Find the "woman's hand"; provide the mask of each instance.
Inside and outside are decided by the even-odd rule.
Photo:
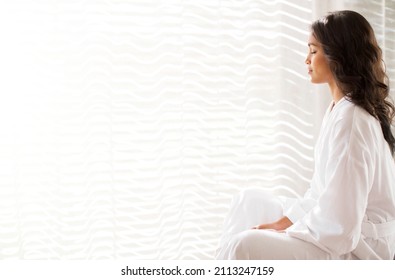
[[[286,216],[283,216],[283,217],[276,221],[272,223],[262,224],[255,226],[251,229],[263,229],[268,230],[283,231],[289,227],[293,224]]]

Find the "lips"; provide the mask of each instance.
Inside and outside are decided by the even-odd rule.
[[[308,74],[311,74],[312,73],[312,69],[308,69]]]

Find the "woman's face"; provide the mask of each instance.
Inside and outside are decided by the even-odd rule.
[[[321,45],[314,36],[315,35],[311,34],[308,41],[309,52],[305,62],[307,64],[308,72],[310,76],[310,81],[313,83],[330,83],[335,82],[327,60],[324,54],[323,49]]]

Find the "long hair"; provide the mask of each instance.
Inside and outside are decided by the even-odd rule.
[[[392,121],[395,115],[395,107],[389,100],[389,82],[382,57],[382,52],[377,42],[373,29],[367,20],[357,12],[345,10],[331,13],[325,17],[314,22],[311,27],[312,33],[315,37],[322,45],[324,53],[328,61],[329,66],[338,86],[350,101],[363,108],[370,114],[379,120],[384,137],[388,144],[393,155],[395,150],[395,138],[391,131],[391,127]]]

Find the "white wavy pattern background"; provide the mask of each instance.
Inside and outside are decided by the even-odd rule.
[[[309,22],[312,17],[311,1],[201,1],[43,0],[29,1],[17,0],[1,8],[1,27],[4,35],[0,53],[3,61],[0,118],[0,259],[212,259],[231,197],[241,189],[251,187],[274,188],[286,194],[301,194],[305,189],[312,173],[313,127],[310,97],[312,93],[305,74],[304,61]],[[386,37],[388,68],[394,69],[394,36]],[[390,16],[385,23],[393,27],[393,8],[385,10]]]

